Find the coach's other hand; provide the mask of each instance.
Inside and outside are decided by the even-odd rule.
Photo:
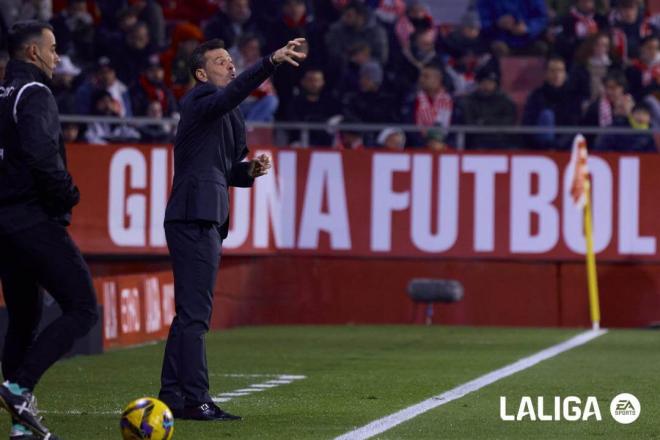
[[[268,171],[271,167],[270,157],[264,154],[262,154],[255,159],[251,160],[248,172],[250,176],[254,178],[262,176],[268,173]]]
[[[297,67],[299,66],[299,62],[304,60],[307,56],[307,41],[303,38],[298,38],[291,40],[283,47],[274,52],[271,56],[271,60],[276,66],[285,62]]]

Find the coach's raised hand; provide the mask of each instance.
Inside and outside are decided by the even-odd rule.
[[[307,41],[303,38],[297,38],[290,41],[283,47],[274,52],[271,57],[272,62],[277,65],[285,62],[297,67],[299,66],[299,62],[303,61],[307,56],[306,50],[307,46]]]

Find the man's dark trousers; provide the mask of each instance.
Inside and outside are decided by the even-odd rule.
[[[174,410],[178,410],[211,401],[204,339],[209,329],[213,300],[213,291],[220,261],[222,239],[216,223],[199,221],[191,222],[175,221],[165,223],[166,238],[172,261],[175,285],[175,299],[176,315],[171,326],[164,357],[159,398]]]
[[[2,371],[4,378],[32,390],[46,370],[71,349],[75,340],[85,335],[98,320],[96,297],[89,270],[79,250],[70,237],[65,227],[53,220],[46,220],[26,229],[7,235],[0,235],[0,276],[9,319],[9,323],[2,356]],[[37,335],[42,309],[42,292],[40,286],[46,289],[59,305],[63,314]]]

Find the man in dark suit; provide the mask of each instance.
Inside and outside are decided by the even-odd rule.
[[[237,77],[231,57],[220,40],[211,40],[200,45],[191,56],[190,69],[198,84],[181,100],[181,115],[174,147],[175,172],[173,185],[165,216],[165,231],[174,271],[176,315],[171,326],[164,357],[159,398],[169,405],[176,417],[198,420],[233,420],[241,418],[227,413],[216,406],[210,397],[204,340],[211,316],[214,285],[220,260],[221,245],[228,232],[229,209],[228,186],[251,187],[254,179],[267,173],[271,165],[268,157],[264,155],[247,162],[242,161],[248,154],[244,121],[238,106],[246,97],[275,71],[277,65],[287,63],[297,66],[307,55],[296,51],[306,41],[302,38],[291,41],[285,46],[259,61]]]

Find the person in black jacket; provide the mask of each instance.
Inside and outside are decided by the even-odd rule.
[[[248,153],[244,120],[238,106],[253,90],[274,73],[276,65],[286,62],[295,66],[307,55],[295,50],[304,44],[305,40],[301,38],[291,41],[285,46],[259,61],[237,77],[235,67],[221,40],[210,40],[197,47],[191,56],[190,71],[198,83],[181,101],[181,115],[174,146],[175,176],[165,215],[166,239],[172,260],[175,286],[176,315],[172,322],[164,355],[159,398],[171,408],[175,417],[198,420],[233,420],[241,418],[224,412],[213,403],[210,395],[204,343],[204,335],[208,331],[212,308],[214,286],[220,259],[222,241],[228,234],[229,212],[228,186],[252,187],[255,178],[266,174],[271,165],[267,155],[243,162]]]
[[[18,22],[12,27],[10,41],[10,59],[5,80],[0,88],[0,234],[0,274],[9,321],[2,357],[2,371],[5,381],[0,388],[0,405],[9,411],[13,419],[12,438],[35,433],[30,438],[54,439],[42,422],[34,405],[33,390],[46,370],[70,349],[76,339],[85,335],[98,319],[95,294],[89,270],[79,251],[66,230],[71,218],[71,210],[79,201],[79,192],[67,170],[66,157],[56,102],[49,88],[54,69],[59,59],[55,49],[55,38],[50,25],[34,21]],[[45,288],[62,308],[62,315],[38,334],[43,292]]]
[[[561,58],[556,56],[549,58],[546,64],[545,81],[542,86],[534,90],[527,99],[523,112],[522,124],[526,126],[547,127],[547,128],[579,125],[581,116],[579,110],[581,105],[579,96],[571,86],[566,73],[566,62]],[[571,148],[574,134],[557,134],[551,130],[547,132],[534,134],[528,137],[527,146],[538,149],[550,149],[567,150]]]

